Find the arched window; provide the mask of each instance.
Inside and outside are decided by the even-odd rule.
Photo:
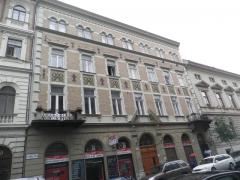
[[[66,22],[64,20],[60,20],[59,22],[59,26],[58,27],[60,32],[66,32]]]
[[[18,6],[14,6],[12,14],[12,19],[19,21],[25,21],[26,11],[24,7],[17,5]]]
[[[0,114],[13,114],[14,112],[15,97],[16,93],[15,89],[9,86],[6,86],[0,89]]]
[[[140,146],[154,145],[155,143],[153,138],[151,134],[147,133],[146,133],[142,135],[140,139]]]
[[[164,148],[166,153],[166,157],[168,161],[171,161],[179,159],[177,157],[177,156],[175,148],[175,145],[173,140],[171,136],[169,135],[165,135],[163,139]]]
[[[112,34],[110,34],[107,36],[107,40],[109,45],[113,45],[113,38]]]
[[[53,30],[57,30],[57,19],[53,17],[52,16],[49,20],[49,28]]]
[[[77,27],[77,32],[78,36],[83,37],[84,37],[83,33],[84,31],[83,26],[79,25]]]
[[[130,148],[130,144],[128,139],[125,137],[121,137],[118,139],[117,148],[118,150],[125,149],[129,149]]]
[[[86,145],[85,148],[85,152],[101,151],[103,151],[102,143],[98,140],[94,139],[90,140],[89,140]]]
[[[0,175],[0,179],[2,180],[6,180],[10,179],[11,173],[12,157],[12,153],[8,148],[4,146],[0,146],[0,173],[1,171]]]
[[[102,31],[101,36],[102,43],[107,43],[106,33],[104,31],[103,33]]]
[[[92,39],[91,33],[91,29],[90,28],[86,28],[84,31],[84,37],[87,39]]]

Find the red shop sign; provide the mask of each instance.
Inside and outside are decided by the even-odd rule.
[[[131,153],[131,149],[129,148],[120,148],[122,149],[118,149],[117,152],[118,155],[125,154],[130,154]]]
[[[164,143],[164,148],[175,148],[175,144],[173,143]]]
[[[103,157],[103,151],[89,151],[91,152],[87,152],[86,151],[85,156],[86,159],[93,158]]]
[[[45,160],[45,164],[51,164],[56,163],[65,162],[69,160],[68,155],[59,155],[53,156],[55,155],[51,156],[47,156]]]

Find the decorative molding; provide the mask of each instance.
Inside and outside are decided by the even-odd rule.
[[[209,84],[202,80],[194,85],[198,86],[196,87],[208,88],[209,86]]]
[[[174,87],[175,86],[168,86],[168,90],[170,94],[176,94]]]
[[[64,83],[65,76],[64,75],[64,71],[52,70],[51,71],[51,81],[56,82],[60,82]]]
[[[92,75],[83,74],[83,84],[86,85],[94,86],[95,85],[94,80],[94,76]]]
[[[154,92],[159,93],[159,91],[160,93],[159,88],[157,83],[151,83],[153,93]]]
[[[120,89],[119,79],[113,78],[109,78],[110,82],[110,87],[112,88],[116,88]]]
[[[132,81],[133,90],[140,91],[141,91],[141,85],[139,81]]]

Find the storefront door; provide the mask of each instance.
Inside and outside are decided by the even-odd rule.
[[[89,180],[105,180],[104,167],[104,163],[103,158],[95,158],[91,159],[86,159],[85,163],[86,165],[86,179]]]
[[[11,151],[7,148],[3,146],[0,146],[0,180],[9,180],[11,175],[11,171],[12,157]]]

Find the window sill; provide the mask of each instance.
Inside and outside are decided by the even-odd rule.
[[[115,118],[120,117],[128,117],[128,115],[111,115]]]
[[[167,117],[169,116],[167,115],[159,115],[157,116],[161,118],[162,117],[168,118]]]
[[[128,78],[132,81],[139,81],[140,83],[141,79],[138,79]]]
[[[97,74],[94,72],[92,72],[80,71],[81,72],[84,74],[88,74],[95,75]]]
[[[149,117],[149,115],[138,115],[138,114],[135,116],[140,117]]]
[[[120,76],[116,76],[106,75],[110,78],[115,79],[120,79]]]
[[[68,69],[66,68],[56,67],[52,66],[47,66],[51,69],[57,70],[61,70],[64,71]]]
[[[175,115],[175,117],[177,117],[182,118],[186,116],[182,115]]]
[[[101,117],[103,115],[99,114],[82,114],[83,116],[88,117]]]

